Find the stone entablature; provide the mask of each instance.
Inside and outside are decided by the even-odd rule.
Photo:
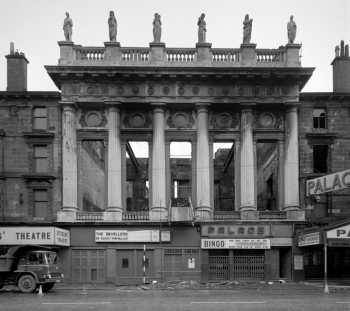
[[[256,49],[256,44],[242,44],[240,48],[212,48],[210,43],[197,44],[196,48],[167,48],[164,43],[151,43],[149,47],[120,47],[120,44],[115,42],[106,42],[104,47],[85,47],[69,41],[59,41],[60,51],[59,65],[90,66],[140,66],[144,67],[151,66],[182,67],[204,66],[207,67],[301,67],[300,56],[301,44],[287,44],[277,49]]]

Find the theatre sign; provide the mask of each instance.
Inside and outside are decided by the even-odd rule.
[[[313,195],[317,195],[328,192],[339,190],[350,187],[350,169],[343,171],[309,180],[306,183],[306,195],[308,196]]]

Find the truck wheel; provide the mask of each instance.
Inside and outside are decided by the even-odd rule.
[[[55,283],[53,282],[51,283],[47,283],[42,285],[42,289],[44,293],[45,293],[49,291],[54,287]]]
[[[23,275],[19,278],[18,283],[17,285],[21,292],[26,293],[33,293],[37,286],[35,279],[32,275],[28,274],[24,274],[26,275]]]

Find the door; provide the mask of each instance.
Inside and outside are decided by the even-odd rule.
[[[143,257],[144,253],[143,250],[117,250],[117,269],[116,284],[121,285],[143,284],[143,277],[145,276],[148,283],[153,277],[153,250],[146,250],[146,259],[144,262]],[[145,275],[144,273],[144,265],[145,267]]]

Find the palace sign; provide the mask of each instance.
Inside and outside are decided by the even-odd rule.
[[[313,179],[307,181],[306,186],[306,195],[308,196],[313,195],[317,195],[328,192],[339,190],[350,187],[350,169],[344,171],[328,175]]]
[[[24,227],[0,227],[0,245],[51,245],[70,246],[70,232],[67,230],[55,227]]]
[[[340,227],[327,231],[327,238],[336,239],[350,239],[350,224],[348,225],[347,225]]]

